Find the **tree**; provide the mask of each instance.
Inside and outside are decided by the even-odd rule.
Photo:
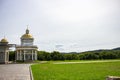
[[[52,61],[53,60],[60,60],[60,53],[56,51],[53,51],[51,54]]]
[[[48,52],[42,51],[38,51],[38,60],[50,60],[51,58],[50,53]]]
[[[66,60],[72,60],[72,55],[68,53],[64,55]]]

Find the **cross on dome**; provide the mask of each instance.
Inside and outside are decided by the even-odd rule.
[[[26,33],[24,35],[23,34],[21,38],[32,38],[34,37],[30,34],[29,33],[28,24],[27,26]]]

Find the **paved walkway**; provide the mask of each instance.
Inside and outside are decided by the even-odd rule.
[[[30,72],[29,68],[30,64],[0,64],[0,80],[30,80]]]
[[[69,62],[55,62],[52,64],[70,64],[83,63],[99,63],[103,62],[101,63],[106,62],[120,62],[120,60],[97,60],[99,61],[95,60],[97,61],[84,61],[74,62],[76,61],[72,62],[73,61]]]

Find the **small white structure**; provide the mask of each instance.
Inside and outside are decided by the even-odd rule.
[[[3,38],[0,42],[0,63],[5,64],[9,62],[9,46],[8,42],[6,38]]]
[[[21,45],[17,45],[16,48],[16,60],[25,61],[30,61],[37,60],[37,51],[38,47],[34,45],[33,46],[34,39],[30,33],[29,35],[29,31],[30,30],[26,29],[26,33],[25,34],[21,36]]]

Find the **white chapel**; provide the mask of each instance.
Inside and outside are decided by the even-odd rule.
[[[16,60],[21,61],[30,61],[37,60],[37,51],[38,47],[34,45],[34,40],[33,36],[29,33],[29,29],[27,27],[25,34],[22,35],[20,39],[21,41],[21,45],[16,45]]]

